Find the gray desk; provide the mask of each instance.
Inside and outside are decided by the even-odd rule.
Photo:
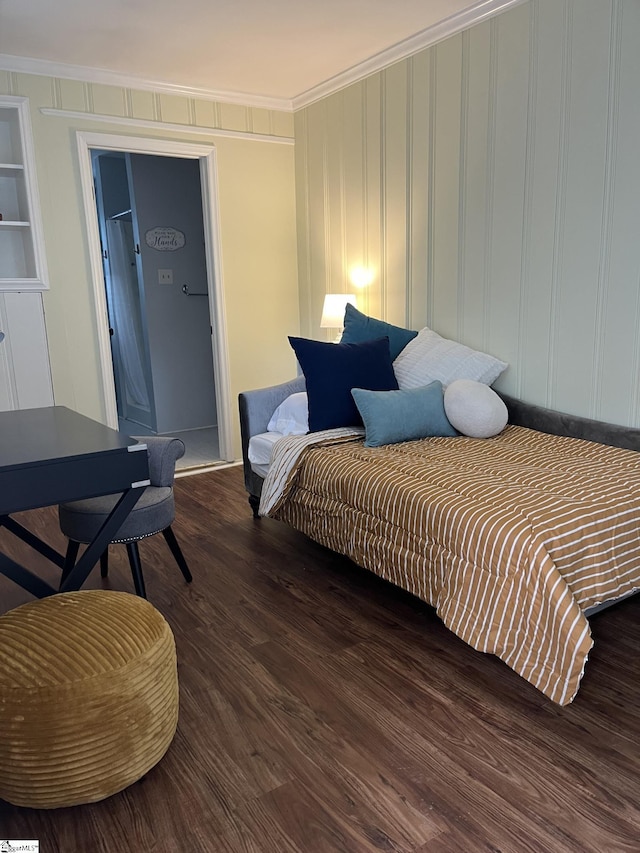
[[[56,406],[45,408],[0,412],[0,524],[63,569],[64,557],[12,518],[12,513],[100,495],[122,493],[121,497],[99,532],[57,590],[28,569],[0,552],[0,572],[39,598],[56,592],[79,589],[149,482],[146,446],[65,407]]]

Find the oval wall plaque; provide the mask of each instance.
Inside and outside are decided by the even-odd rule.
[[[145,232],[145,243],[151,248],[160,251],[174,251],[184,247],[186,241],[184,233],[177,229],[170,227],[158,226]]]

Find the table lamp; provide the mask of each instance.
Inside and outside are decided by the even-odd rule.
[[[344,326],[344,316],[347,303],[356,306],[356,296],[353,294],[326,294],[324,300],[320,328],[330,328],[342,330]],[[336,341],[340,338],[342,332],[339,332]]]

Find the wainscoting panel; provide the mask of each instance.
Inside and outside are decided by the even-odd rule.
[[[381,75],[377,74],[364,80],[365,92],[365,120],[363,124],[364,137],[360,140],[363,145],[365,169],[365,183],[363,188],[365,195],[365,208],[367,243],[367,262],[375,271],[375,285],[367,288],[368,307],[372,315],[380,317],[384,315],[384,295],[385,253],[384,230],[385,226],[383,196],[384,133],[381,123],[381,94],[382,88]],[[306,283],[300,281],[300,289],[304,288]]]
[[[344,190],[343,223],[344,260],[346,269],[343,274],[356,266],[362,266],[368,253],[366,227],[366,200],[364,171],[365,167],[365,150],[361,143],[365,116],[364,84],[357,84],[343,91],[343,123],[344,145],[342,180]],[[360,298],[360,308],[365,311],[369,308]],[[353,290],[352,286],[347,279],[346,289]]]
[[[556,364],[554,381],[549,390],[550,401],[555,407],[566,404],[571,411],[584,403],[591,414],[597,411],[594,383],[597,373],[596,359],[600,350],[599,272],[603,249],[603,225],[608,215],[605,182],[612,153],[607,144],[607,125],[614,113],[608,109],[610,32],[611,5],[591,0],[573,6],[567,34],[570,44],[569,95],[565,108],[567,116],[567,158],[566,181],[559,191],[565,192],[564,217],[559,275],[562,285],[558,294],[554,349]]]
[[[384,312],[391,322],[398,324],[404,323],[406,314],[407,272],[408,254],[401,249],[408,242],[410,161],[408,142],[410,128],[409,117],[409,93],[408,64],[404,62],[395,65],[383,72],[382,137],[384,151],[383,172],[383,203],[382,238],[385,249],[385,283],[383,305]]]
[[[302,311],[303,334],[317,336],[323,293],[351,289],[346,272],[359,256],[376,272],[373,283],[361,295],[360,304],[373,315],[416,328],[429,325],[441,333],[504,358],[511,365],[497,386],[532,402],[624,424],[640,425],[640,348],[638,330],[640,319],[640,113],[637,106],[637,82],[640,77],[640,4],[635,0],[529,0],[303,109],[296,116],[296,174],[298,198],[305,201],[298,213],[301,306],[314,305],[313,313]]]
[[[485,347],[514,366],[517,362],[521,318],[523,253],[528,225],[526,189],[529,163],[527,141],[528,134],[529,68],[529,37],[528,32],[530,3],[516,8],[512,17],[500,16],[492,20],[491,26],[495,31],[493,47],[495,58],[492,117],[489,133],[494,137],[490,145],[492,155],[491,216],[488,220],[490,262],[487,266],[490,276],[484,287],[491,307],[485,330]]]
[[[430,108],[431,100],[431,61],[429,52],[421,52],[409,60],[410,74],[409,81],[408,176],[408,240],[413,249],[408,255],[405,321],[414,328],[418,328],[427,314],[427,283],[429,276],[429,259],[430,255],[429,232],[430,213],[429,193],[424,190],[431,185],[431,139],[432,113]]]
[[[430,215],[433,237],[431,249],[433,256],[431,285],[433,290],[430,322],[447,336],[455,336],[457,331],[458,299],[457,279],[458,275],[458,252],[459,238],[461,134],[462,35],[456,35],[435,47],[435,98],[431,105],[433,111],[434,181]]]
[[[604,252],[600,273],[603,303],[600,319],[596,409],[597,416],[603,419],[626,423],[640,423],[640,256],[640,159],[639,155],[640,115],[638,92],[640,77],[640,51],[638,47],[640,28],[640,3],[615,3],[612,31],[612,61],[609,103],[610,121],[608,148],[609,152],[607,178],[607,214],[604,233]],[[627,394],[621,394],[618,389],[627,389]]]
[[[530,51],[531,80],[529,90],[530,99],[528,120],[529,172],[527,177],[528,227],[523,269],[522,296],[515,394],[522,396],[525,388],[532,399],[546,403],[550,402],[548,390],[552,387],[556,362],[554,349],[559,285],[559,261],[561,253],[567,159],[567,115],[569,47],[567,41],[567,14],[559,16],[551,4],[532,4]]]
[[[495,100],[492,96],[492,84],[496,70],[495,53],[491,49],[496,32],[489,22],[467,32],[463,41],[465,82],[463,96],[465,144],[463,150],[461,198],[461,239],[458,247],[459,267],[458,282],[459,302],[461,309],[455,332],[460,339],[477,348],[487,348],[488,317],[491,249],[490,243],[492,214],[491,178],[494,172],[494,157],[495,135],[494,129]]]

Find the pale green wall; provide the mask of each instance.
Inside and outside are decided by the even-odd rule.
[[[531,0],[295,113],[296,179],[302,333],[323,338],[319,325],[323,293],[352,291],[345,277],[349,265],[365,262],[378,270],[374,284],[359,296],[365,312],[417,328],[428,324],[439,332],[500,356],[512,365],[497,386],[523,398],[574,413],[640,426],[639,368],[640,276],[640,3],[636,0]]]
[[[29,97],[51,291],[45,293],[45,312],[56,402],[104,422],[105,412],[96,335],[96,318],[79,173],[76,131],[169,139],[216,146],[217,153],[222,266],[230,361],[231,412],[234,421],[236,456],[240,455],[236,399],[239,391],[288,379],[296,370],[286,335],[299,331],[293,145],[256,139],[206,136],[197,127],[292,138],[293,116],[286,113],[80,82],[0,71],[0,93]],[[128,125],[40,113],[41,107],[135,119]],[[138,121],[181,123],[184,132],[134,124]]]

